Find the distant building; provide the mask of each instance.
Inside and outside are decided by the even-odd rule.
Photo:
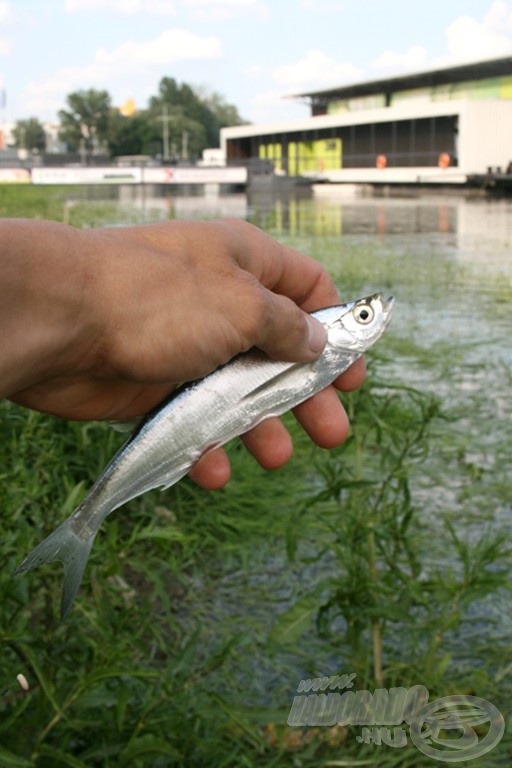
[[[0,123],[0,151],[4,151],[14,146],[14,142],[13,133],[15,127],[15,123],[11,121],[4,121]]]
[[[46,153],[65,153],[67,148],[65,143],[59,137],[59,133],[61,129],[60,125],[54,123],[44,122],[43,127],[45,132],[46,144]]]
[[[312,117],[286,122],[225,128],[221,130],[221,145],[228,163],[253,160],[270,161],[278,172],[294,175],[311,176],[330,182],[405,183],[464,183],[471,174],[485,173],[489,168],[505,170],[512,158],[512,56],[402,76],[364,82],[296,95],[310,104]]]

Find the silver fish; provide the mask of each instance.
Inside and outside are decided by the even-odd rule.
[[[292,363],[273,360],[256,350],[238,356],[209,375],[180,389],[151,414],[112,459],[77,509],[27,556],[14,573],[20,574],[47,562],[60,561],[64,566],[64,580],[60,619],[65,618],[77,593],[95,536],[103,521],[110,513],[130,500],[154,488],[167,488],[179,481],[205,452],[246,432],[265,419],[283,414],[330,384],[372,345],[380,337],[389,321],[394,299],[385,300],[380,293],[363,299],[324,309],[312,313],[326,328],[327,342],[321,355],[312,363]]]

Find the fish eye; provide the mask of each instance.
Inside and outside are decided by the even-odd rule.
[[[356,308],[354,312],[354,316],[356,321],[361,324],[365,325],[371,323],[374,318],[374,311],[370,305],[363,305]]]

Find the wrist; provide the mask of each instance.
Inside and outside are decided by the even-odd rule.
[[[0,346],[0,395],[6,397],[53,377],[66,373],[68,368],[78,360],[84,361],[91,318],[88,309],[93,291],[94,269],[84,233],[62,224],[28,220],[0,220],[0,264],[3,296],[0,301],[0,314],[3,330]]]

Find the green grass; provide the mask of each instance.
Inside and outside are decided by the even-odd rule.
[[[211,766],[299,766],[360,765],[410,768],[434,764],[409,743],[403,750],[359,744],[360,727],[288,728],[286,721],[300,678],[357,672],[356,688],[426,685],[431,698],[466,693],[489,699],[510,719],[512,649],[509,613],[510,551],[506,512],[510,503],[508,470],[512,447],[506,423],[493,422],[493,440],[483,441],[489,426],[488,399],[477,391],[455,398],[450,391],[467,373],[471,349],[446,340],[433,357],[420,332],[412,341],[400,326],[392,328],[371,354],[369,375],[363,389],[344,398],[353,425],[349,441],[330,453],[314,447],[289,416],[296,451],[291,463],[276,473],[263,472],[236,442],[230,448],[234,477],[224,491],[207,493],[186,480],[164,493],[151,492],[109,516],[95,543],[80,593],[65,624],[58,624],[62,567],[49,565],[14,579],[11,575],[18,562],[72,510],[124,438],[105,425],[66,422],[3,403],[0,408],[0,507],[2,520],[0,590],[0,765],[5,768]],[[390,289],[411,297],[418,288],[418,275],[406,270],[406,256],[388,252],[376,270],[374,286],[387,275]],[[350,257],[345,253],[343,279],[348,291],[363,291],[371,279],[372,252],[354,248]],[[41,190],[30,191],[13,191],[11,204],[0,194],[4,215],[35,215]],[[335,274],[340,271],[338,240],[304,237],[307,250],[324,255]],[[474,768],[504,765],[511,747],[510,726],[501,744],[483,758],[466,763]],[[64,210],[62,191],[46,190],[42,215]],[[438,270],[424,267],[420,295],[435,297]],[[504,364],[500,376],[504,393],[511,374]],[[31,688],[25,693],[15,679],[22,672]]]
[[[222,765],[292,765],[297,741],[304,766],[339,756],[357,760],[372,751],[356,742],[357,731],[298,730],[283,726],[302,669],[306,675],[345,670],[356,671],[360,688],[423,683],[434,697],[468,690],[506,707],[505,663],[492,654],[483,668],[475,648],[471,665],[462,670],[452,655],[453,637],[463,637],[467,608],[475,601],[507,584],[509,549],[501,535],[491,535],[472,546],[448,528],[449,566],[428,563],[429,534],[414,500],[413,469],[423,462],[429,449],[423,438],[440,415],[438,402],[417,392],[385,389],[371,378],[364,390],[348,398],[354,432],[344,447],[329,453],[311,448],[294,427],[296,454],[293,463],[279,473],[265,474],[236,445],[231,449],[235,480],[221,493],[205,493],[186,481],[165,493],[152,493],[111,515],[95,544],[81,592],[66,624],[58,625],[61,567],[46,567],[12,580],[10,574],[21,557],[68,513],[120,440],[107,426],[67,423],[4,404],[1,417],[3,534],[1,545],[4,568],[0,582],[1,679],[9,688],[0,700],[2,765],[139,766],[152,765],[209,765],[213,753]],[[287,546],[290,574],[311,573],[305,584],[282,573],[255,590],[239,589],[234,608],[220,621],[207,610],[228,569],[246,569],[250,580],[254,550],[264,551],[269,562]],[[264,670],[280,682],[258,702],[250,680]],[[23,671],[32,688],[25,694],[13,678]],[[402,765],[422,765],[413,747]],[[272,593],[284,584],[289,588],[277,603]],[[394,644],[402,633],[402,650]]]
[[[162,213],[144,205],[139,211],[128,202],[121,206],[117,200],[118,188],[114,187],[82,186],[67,185],[63,186],[0,185],[0,217],[42,218],[63,222],[79,228],[142,223],[160,218]]]

